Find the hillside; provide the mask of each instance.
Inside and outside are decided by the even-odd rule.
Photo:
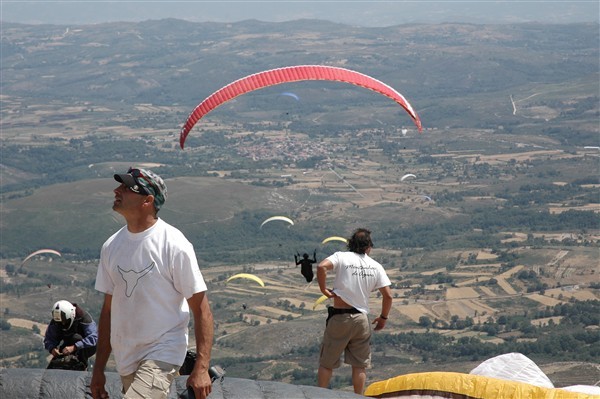
[[[208,283],[216,324],[215,360],[226,366],[230,376],[312,385],[326,305],[312,306],[320,294],[315,282],[308,286],[293,263],[293,254],[316,250],[319,260],[342,247],[336,242],[321,244],[324,237],[347,236],[359,225],[373,229],[375,258],[384,264],[393,281],[394,307],[388,328],[374,339],[374,368],[368,372],[370,381],[408,372],[452,369],[467,372],[486,358],[506,351],[520,351],[535,360],[557,385],[592,384],[600,380],[598,338],[600,210],[598,132],[599,108],[598,24],[404,25],[386,28],[360,28],[309,19],[280,24],[252,21],[230,24],[159,21],[72,26],[3,24],[1,118],[0,299],[4,309],[0,341],[17,343],[0,350],[1,367],[44,367],[45,359],[37,332],[47,322],[49,304],[68,295],[98,316],[102,297],[93,289],[99,247],[123,222],[112,210],[114,174],[133,164],[149,167],[165,177],[170,196],[159,215],[182,230],[193,243]],[[184,151],[178,147],[179,128],[199,101],[229,82],[258,71],[294,64],[327,64],[364,72],[401,91],[423,119],[424,132],[418,133],[407,114],[391,100],[368,90],[339,82],[292,82],[244,94],[214,110],[191,131]],[[240,280],[225,284],[226,278],[238,272],[255,273],[266,282],[265,289]],[[62,256],[40,255],[21,265],[26,255],[39,248],[56,248]],[[260,223],[273,214],[293,218],[294,226]],[[349,372],[343,368],[335,387],[347,388]],[[373,295],[373,315],[381,304]]]
[[[28,123],[26,117],[43,104],[46,111],[63,105],[61,116],[43,120],[42,124],[59,128],[69,121],[80,119],[75,135],[118,129],[119,124],[140,131],[169,129],[174,133],[188,112],[203,98],[231,81],[258,71],[290,65],[321,64],[350,68],[371,75],[397,89],[411,101],[428,127],[495,127],[536,122],[541,111],[550,112],[554,123],[573,120],[575,115],[560,112],[567,103],[580,121],[585,108],[593,110],[594,101],[586,106],[581,102],[598,99],[594,84],[598,81],[598,24],[543,25],[539,24],[488,25],[465,24],[403,25],[386,28],[360,28],[320,21],[302,20],[285,23],[247,21],[233,24],[197,23],[169,19],[136,23],[116,23],[79,26],[51,26],[3,24],[3,102],[21,104],[21,112],[14,113],[11,106],[5,106],[5,129],[13,132],[34,134],[35,118]],[[385,100],[342,85],[295,84],[239,99],[266,110],[281,109],[281,105],[259,94],[298,89],[301,98],[311,98],[319,87],[319,101],[308,101],[301,110],[305,120],[312,120],[311,113],[343,104],[353,106],[360,104],[381,107]],[[151,121],[145,119],[139,108],[132,114],[134,104],[153,104]],[[88,127],[84,122],[95,118],[91,111],[108,117]],[[511,97],[520,104],[516,114],[512,115]],[[248,113],[235,112],[248,123]],[[398,116],[391,112],[385,123]],[[561,96],[566,92],[573,93],[570,99]],[[568,123],[559,123],[561,128],[568,128]],[[367,125],[374,121],[364,119]]]

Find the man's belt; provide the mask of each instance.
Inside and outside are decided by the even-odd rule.
[[[333,315],[338,314],[354,314],[359,313],[361,312],[357,309],[353,307],[354,308],[333,308],[332,306],[332,313]]]
[[[360,311],[353,307],[354,308],[335,308],[331,306],[329,306],[328,308],[327,306],[328,316],[326,320],[326,325],[331,317],[336,314],[353,314],[360,313]]]

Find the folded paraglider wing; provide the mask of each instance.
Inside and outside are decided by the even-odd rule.
[[[486,360],[473,369],[469,374],[478,375],[515,381],[525,382],[530,384],[548,388],[554,388],[553,384],[543,371],[530,359],[521,353],[506,353]]]
[[[558,388],[547,388],[516,381],[512,381],[477,375],[452,372],[426,372],[401,375],[387,380],[375,382],[369,385],[365,391],[364,396],[377,398],[444,399],[465,398],[498,399],[591,399],[590,395],[576,392],[572,392]]]

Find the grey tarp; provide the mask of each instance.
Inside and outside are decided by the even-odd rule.
[[[47,369],[0,369],[0,399],[77,399],[91,398],[89,387],[91,376],[91,371],[74,371]],[[364,397],[350,392],[324,389],[312,386],[287,384],[279,382],[250,380],[225,376],[222,380],[215,381],[209,399],[339,399],[355,399]],[[121,382],[117,373],[106,372],[106,387],[111,399],[121,398]],[[172,385],[168,399],[176,399],[179,393],[185,391],[185,383],[188,376],[179,376]]]

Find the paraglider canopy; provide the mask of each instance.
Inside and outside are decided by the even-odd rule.
[[[40,254],[47,253],[54,254],[60,256],[62,256],[61,253],[55,250],[51,249],[39,249],[41,250],[37,250],[31,253],[25,258],[24,259],[21,264],[22,265],[28,260],[33,257]]]
[[[339,241],[347,244],[348,242],[348,240],[346,238],[338,236],[331,236],[327,238],[325,238],[322,242],[322,244],[325,244],[331,241]]]
[[[528,398],[576,399],[590,398],[589,395],[578,393],[556,388],[548,388],[522,382],[456,372],[423,372],[400,375],[386,380],[374,382],[366,388],[364,395],[368,397],[381,398],[429,399],[462,398],[501,399]]]
[[[28,260],[37,255],[47,253],[62,256],[60,252],[57,251],[52,249],[41,249],[33,252],[28,255],[22,262],[19,268],[19,272],[23,266]]]
[[[410,174],[406,174],[399,180],[403,181],[409,178],[416,178],[416,175],[412,174],[408,173]]]
[[[275,220],[284,221],[290,224],[290,225],[294,225],[294,221],[289,218],[285,216],[272,216],[263,221],[260,227],[261,228],[266,224],[272,221],[277,221]]]
[[[298,101],[300,100],[298,96],[294,93],[290,92],[283,92],[279,95],[284,96],[288,96],[293,98]]]
[[[298,65],[264,71],[244,77],[229,84],[218,90],[198,104],[188,117],[180,132],[180,148],[184,148],[186,138],[195,124],[208,113],[222,104],[238,96],[254,90],[283,83],[311,80],[325,80],[349,83],[375,91],[392,99],[405,109],[417,127],[420,132],[422,128],[420,119],[408,101],[396,90],[384,83],[370,76],[351,70],[337,67],[318,65]]]
[[[322,303],[326,300],[328,299],[328,297],[324,295],[323,295],[317,299],[314,303],[312,309],[315,310],[318,305]]]
[[[240,273],[229,277],[226,281],[226,282],[230,282],[232,280],[242,278],[252,280],[256,282],[263,287],[265,286],[264,282],[258,277],[252,274],[244,273]]]

